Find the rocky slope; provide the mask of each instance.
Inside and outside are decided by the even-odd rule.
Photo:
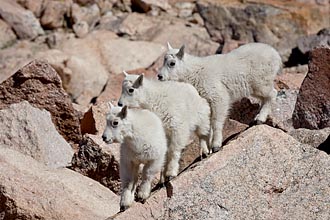
[[[328,1],[310,0],[288,1],[168,0],[162,1],[144,0],[0,0],[0,219],[219,219],[329,219],[330,201],[329,171],[330,135],[330,74],[330,5]],[[180,163],[180,175],[172,181],[173,195],[169,198],[169,188],[154,188],[152,195],[144,204],[136,203],[124,213],[119,213],[120,186],[119,167],[119,144],[108,145],[103,142],[101,136],[105,126],[105,115],[108,110],[107,102],[118,100],[121,91],[122,69],[132,73],[144,73],[148,77],[154,77],[163,62],[162,57],[168,41],[176,48],[185,43],[188,53],[201,56],[228,52],[247,42],[264,42],[272,45],[280,52],[284,64],[282,73],[276,77],[275,84],[278,94],[267,124],[249,127],[260,106],[257,100],[248,97],[234,104],[224,128],[224,150],[201,160],[198,144],[195,137],[191,137],[191,143],[183,153]]]

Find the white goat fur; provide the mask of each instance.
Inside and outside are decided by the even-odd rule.
[[[261,100],[261,109],[255,120],[258,122],[265,122],[271,111],[271,103],[275,100],[277,92],[274,88],[274,77],[281,71],[282,63],[280,56],[276,50],[268,45],[260,43],[251,43],[242,46],[234,50],[227,54],[215,55],[204,57],[197,57],[184,53],[184,45],[179,49],[173,49],[168,43],[168,51],[164,58],[164,65],[157,76],[161,80],[169,80],[180,81],[192,84],[198,90],[199,94],[209,102],[211,109],[211,124],[213,132],[212,149],[216,151],[220,149],[222,144],[222,129],[232,103],[244,97],[253,96]]]
[[[188,145],[192,133],[195,132],[199,138],[201,149],[204,153],[208,153],[208,149],[210,130],[210,108],[206,100],[200,97],[196,89],[191,84],[176,82],[160,82],[156,80],[148,79],[141,75],[127,75],[122,84],[122,93],[118,104],[125,105],[132,107],[139,107],[148,109],[158,115],[162,121],[167,135],[168,145],[168,149],[166,163],[164,171],[165,178],[170,178],[178,175],[179,167],[179,162],[182,150]],[[134,92],[129,92],[130,88],[134,90]]]
[[[149,197],[151,189],[151,183],[156,174],[161,172],[164,162],[167,149],[166,135],[162,125],[162,121],[153,113],[147,110],[135,109],[131,109],[111,106],[110,112],[107,116],[107,125],[103,135],[104,142],[110,143],[114,141],[121,143],[120,152],[120,176],[122,187],[121,199],[120,204],[121,210],[125,210],[133,203],[138,179],[140,164],[143,164],[142,177],[142,181],[137,196],[141,200],[143,201]],[[124,109],[126,109],[126,115],[125,117]],[[117,125],[113,124],[117,121]]]

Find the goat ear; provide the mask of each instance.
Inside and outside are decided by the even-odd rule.
[[[179,50],[179,51],[176,55],[181,61],[184,55],[184,51],[185,45],[182,45],[180,49]]]
[[[108,102],[108,105],[111,111],[111,109],[115,106],[110,102]]]
[[[167,42],[167,44],[168,50],[169,50],[173,49],[169,42]]]
[[[128,75],[129,74],[125,71],[123,71],[123,73],[125,76],[126,78]]]
[[[119,116],[122,120],[123,119],[127,117],[127,106],[125,105],[121,110],[120,114],[119,112]]]
[[[143,79],[144,75],[142,75],[144,74],[140,75],[134,83],[132,87],[135,88],[139,88],[143,83]]]

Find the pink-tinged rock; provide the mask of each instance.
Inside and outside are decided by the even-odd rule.
[[[229,39],[225,41],[220,51],[223,55],[224,54],[228,53],[237,48],[249,42],[245,41],[240,41]],[[218,49],[219,51],[219,48]]]
[[[16,151],[7,148],[1,145],[0,148],[0,211],[2,219],[42,219],[65,220],[79,219],[83,220],[98,219],[104,219],[118,212],[119,208],[119,197],[97,182],[65,168],[59,169],[51,169],[37,162],[33,159]]]
[[[34,15],[38,18],[40,18],[45,7],[45,3],[48,1],[42,0],[17,0],[17,2],[25,8],[29,10],[30,11],[32,11]]]
[[[71,14],[73,22],[74,23],[78,23],[83,21],[87,23],[89,27],[93,28],[100,19],[100,11],[99,7],[95,4],[89,6],[83,7],[81,7],[77,4],[73,4],[71,8]]]
[[[169,5],[167,0],[160,1],[154,0],[132,0],[132,6],[140,9],[144,12],[147,12],[151,10],[155,7],[157,7],[163,10],[167,10],[171,8],[171,6]]]
[[[271,0],[257,1],[251,1],[247,2],[243,1],[213,0],[203,0],[197,2],[197,9],[204,20],[205,26],[213,40],[223,45],[226,41],[231,39],[239,41],[256,42],[261,42],[269,44],[276,48],[280,53],[285,63],[288,59],[292,49],[297,46],[296,40],[300,37],[310,33],[315,33],[321,29],[329,26],[329,7],[319,5],[315,2],[311,3],[305,2],[289,1],[275,1]]]
[[[270,119],[271,120],[269,124],[273,126],[274,127],[278,127],[286,131],[293,129],[292,121],[292,117],[295,106],[296,101],[297,99],[298,91],[296,90],[283,89],[278,92],[276,99],[276,100],[272,105],[272,111],[269,117]],[[268,122],[270,121],[265,122],[268,124]]]
[[[115,193],[119,193],[121,186],[119,174],[120,146],[119,144],[113,144],[109,145],[102,141],[101,136],[91,135],[84,135],[84,137],[80,144],[78,152],[76,152],[72,160],[72,164],[70,169],[74,170],[99,182],[110,189]]]
[[[106,56],[103,56],[103,43],[111,41],[110,39],[118,37],[114,33],[102,30],[104,31],[95,31],[82,39],[70,38],[62,43],[59,49],[55,50],[50,50],[37,55],[48,60],[54,68],[60,67],[59,73],[63,79],[64,87],[76,103],[88,107],[91,101],[101,93],[108,80],[107,61]]]
[[[32,107],[28,102],[24,101],[20,103],[10,105],[8,109],[4,109],[0,110],[0,127],[2,128],[0,131],[0,143],[29,156],[33,157],[36,160],[52,168],[65,167],[70,164],[74,152],[71,147],[57,131],[53,123],[49,112]]]
[[[67,91],[68,91],[68,86],[71,80],[72,74],[72,70],[68,68],[67,67],[66,63],[67,63],[70,57],[70,56],[57,49],[52,49],[48,50],[37,53],[36,58],[46,60],[55,70],[59,75],[61,78],[63,88]]]
[[[233,104],[229,115],[230,119],[232,119],[244,124],[248,124],[252,123],[256,115],[258,114],[260,106],[258,100],[257,100],[254,98],[244,98],[234,103]]]
[[[278,74],[276,77],[275,81],[275,85],[278,90],[281,89],[299,90],[304,79],[307,74],[308,70],[308,66],[306,65],[302,65],[297,67],[284,68],[282,72],[282,74]]]
[[[182,22],[176,22],[172,24],[168,24],[152,38],[152,41],[165,45],[169,42],[171,43],[172,47],[176,48],[180,48],[184,43],[187,49],[187,53],[189,53],[197,56],[201,56],[214,55],[218,47],[218,43],[212,41],[209,35],[205,29],[196,25],[187,26]]]
[[[78,38],[83,38],[88,34],[89,30],[89,26],[87,22],[83,21],[79,22],[78,22],[73,25],[73,30]]]
[[[75,2],[81,5],[85,5],[92,4],[96,1],[94,0],[72,0]]]
[[[12,27],[16,34],[20,39],[33,39],[40,35],[44,34],[44,32],[40,25],[39,21],[36,18],[31,11],[26,10],[14,1],[4,0],[0,0],[0,15],[5,22],[8,24]]]
[[[185,169],[189,166],[194,162],[201,159],[201,151],[198,138],[196,136],[193,140],[182,152],[180,160],[180,167],[179,172],[183,171]],[[225,124],[223,130],[223,136],[224,144],[225,144],[241,132],[248,128],[248,125],[244,124],[241,123],[231,119],[230,119],[225,122]]]
[[[84,114],[80,121],[81,121],[81,129],[82,135],[87,134],[85,133],[92,134],[96,134],[97,132],[96,126],[96,122],[94,116],[94,112],[92,107],[90,107]]]
[[[322,129],[320,128],[330,127],[330,58],[330,48],[316,48],[310,52],[309,61],[309,71],[303,82],[299,92],[295,108],[293,115],[293,124],[295,128]]]
[[[111,74],[103,92],[97,97],[97,103],[102,103],[111,101],[112,102],[117,103],[120,97],[121,93],[122,86],[122,82],[124,78],[124,74]],[[148,68],[143,68],[135,69],[130,71],[126,71],[130,74],[139,74],[144,73],[145,77],[157,79],[157,75],[158,69],[159,68],[161,67],[163,62],[161,56],[156,62],[155,64]]]
[[[106,125],[106,115],[109,111],[109,106],[108,102],[104,102],[98,103],[90,107],[88,111],[86,112],[81,120],[81,130],[82,134],[88,133],[89,134],[97,134],[101,136],[102,135]]]
[[[102,43],[102,48],[104,59],[106,59],[110,72],[118,74],[122,74],[123,69],[127,71],[141,68],[146,68],[152,65],[165,51],[165,46],[157,43],[142,41],[131,41],[124,39],[115,39],[110,41]],[[140,52],[143,51],[143,53]]]
[[[112,1],[106,0],[97,0],[95,1],[98,6],[100,10],[101,15],[103,15],[112,10],[114,4],[119,3],[115,0],[110,0]]]
[[[46,50],[48,49],[47,45],[43,44],[40,44],[33,42],[25,40],[20,40],[22,41],[17,41],[13,46],[0,50],[0,83],[1,83],[12,75],[16,72],[21,68],[31,62],[34,58],[33,58],[37,51],[41,51]]]
[[[115,30],[117,33],[129,35],[131,39],[147,40],[151,36],[152,36],[157,33],[155,32],[160,31],[160,30],[162,26],[160,23],[161,20],[157,17],[148,16],[144,14],[143,14],[135,12],[128,14],[127,16],[123,18],[117,30]]]
[[[71,39],[75,38],[75,35],[76,34],[65,31],[65,29],[56,29],[54,30],[48,34],[45,40],[47,44],[48,47],[52,49],[60,49],[64,42],[65,42]]]
[[[48,29],[52,29],[59,28],[63,26],[65,21],[65,16],[68,12],[70,8],[70,1],[66,0],[67,1],[54,1],[50,0],[52,1],[47,1],[45,5],[45,9],[41,18],[41,24],[44,28]]]
[[[0,18],[0,49],[7,47],[13,44],[16,40],[16,36],[12,30],[9,25],[2,20]]]
[[[290,130],[288,133],[290,135],[300,142],[304,144],[308,144],[315,148],[318,148],[320,144],[321,144],[326,141],[326,140],[330,134],[330,128],[328,127],[329,128],[325,128],[318,130],[311,130],[303,128],[295,129]],[[329,147],[330,150],[330,144],[328,147]]]
[[[167,16],[159,17],[154,17],[136,13],[133,13],[124,18],[116,32],[129,35],[130,39],[136,40],[151,41],[162,45],[167,47],[167,42],[170,42],[172,46],[179,48],[183,44],[185,44],[188,53],[195,55],[202,56],[214,54],[218,48],[218,44],[212,41],[209,35],[205,29],[197,25],[192,24],[188,25],[183,21],[179,19],[171,18]]]
[[[264,125],[260,125],[247,130],[236,139],[225,146],[223,150],[195,165],[172,181],[173,189],[173,194],[172,198],[167,198],[165,189],[157,190],[144,204],[136,203],[125,212],[112,216],[112,219],[183,219],[212,219],[330,219],[329,211],[330,175],[329,170],[330,160],[327,154],[308,145],[301,144],[289,135],[277,129]]]
[[[223,132],[223,140],[227,142],[228,141],[229,141],[236,135],[247,129],[248,127],[247,125],[231,119],[227,119],[224,125]]]
[[[45,109],[51,113],[52,119],[59,133],[68,141],[73,144],[79,142],[81,138],[80,130],[80,126],[76,111],[73,109],[71,99],[62,87],[62,82],[59,76],[53,68],[47,63],[36,59],[22,68],[9,78],[0,84],[0,109],[8,108],[9,105],[20,102],[24,100],[28,101],[33,106],[41,109]]]

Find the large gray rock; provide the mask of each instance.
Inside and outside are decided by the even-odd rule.
[[[0,143],[29,156],[33,157],[36,160],[43,163],[49,167],[54,168],[68,166],[71,162],[73,151],[71,147],[57,131],[51,119],[51,116],[49,112],[32,107],[26,100],[21,103],[10,105],[8,109],[0,110]]]
[[[81,220],[100,219],[104,219],[114,214],[119,211],[119,198],[109,190],[98,183],[66,168],[53,170],[46,167],[30,157],[13,150],[0,146],[0,216],[4,219],[23,219],[68,220],[77,219]]]
[[[6,23],[1,19],[0,20],[0,49],[7,47],[14,43],[16,40],[16,36],[8,24]]]
[[[312,147],[300,143],[290,136],[283,132],[265,125],[260,125],[247,130],[235,140],[226,145],[222,151],[197,164],[191,169],[183,173],[171,182],[174,188],[172,198],[167,198],[165,189],[160,190],[150,197],[143,205],[137,203],[125,212],[114,217],[114,219],[183,219],[182,215],[186,219],[319,219],[330,219],[330,200],[329,202],[330,190],[329,182],[330,178],[330,160],[327,154]]]
[[[31,11],[26,10],[14,1],[2,0],[0,0],[0,15],[14,30],[19,38],[24,39],[31,39],[35,38],[39,35],[45,34],[42,28],[41,27],[39,22]]]

